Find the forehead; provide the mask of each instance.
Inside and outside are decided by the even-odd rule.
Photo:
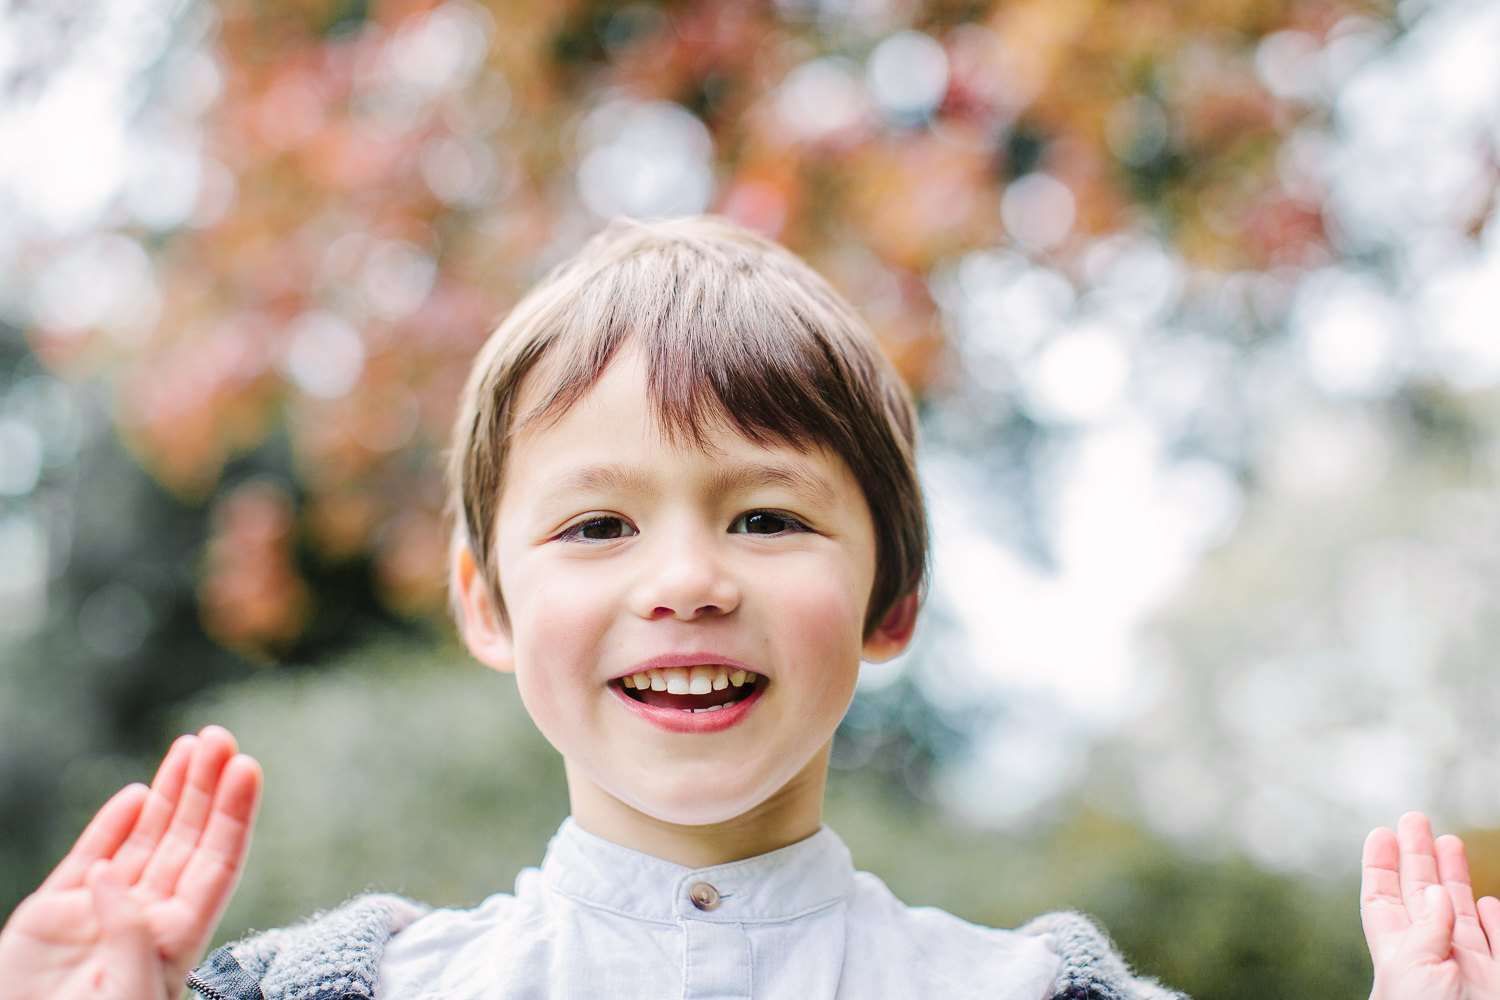
[[[847,492],[864,499],[856,481],[844,461],[827,446],[774,439],[755,440],[742,431],[726,413],[702,414],[697,435],[673,429],[647,391],[647,363],[640,352],[626,347],[610,363],[596,383],[569,406],[531,421],[516,432],[511,444],[505,481],[508,495],[512,486],[540,498],[571,491],[637,491],[682,485],[683,475],[693,475],[721,492],[742,492],[764,487],[783,487],[820,503],[836,502]],[[520,395],[524,413],[545,401],[536,397],[549,380],[543,376],[523,386]]]

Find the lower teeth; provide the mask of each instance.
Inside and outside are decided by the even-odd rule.
[[[689,709],[689,711],[695,714],[700,713],[717,711],[728,707],[727,703],[699,709]]]

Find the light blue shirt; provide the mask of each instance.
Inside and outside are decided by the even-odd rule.
[[[569,818],[554,837],[540,868],[521,871],[513,895],[494,894],[472,910],[434,910],[393,936],[381,961],[376,1000],[521,1000],[579,998],[619,1000],[822,1000],[913,1000],[928,997],[946,1000],[1049,1000],[1060,966],[1050,934],[1036,936],[976,926],[934,908],[908,908],[874,875],[855,871],[848,849],[830,828],[778,851],[728,864],[693,870],[624,848],[584,832]]]

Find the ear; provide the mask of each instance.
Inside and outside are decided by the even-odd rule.
[[[918,594],[914,592],[899,599],[887,613],[876,628],[863,642],[862,659],[872,662],[879,662],[891,659],[904,651],[911,641],[915,628],[920,603]]]
[[[451,583],[456,589],[461,612],[460,629],[465,644],[473,656],[482,663],[501,672],[514,672],[514,646],[508,629],[501,624],[490,590],[476,565],[467,545],[459,545],[454,555]]]

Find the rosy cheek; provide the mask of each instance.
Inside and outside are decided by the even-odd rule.
[[[517,574],[510,591],[514,592],[512,622],[516,643],[516,681],[528,713],[546,738],[564,755],[578,752],[579,740],[595,725],[588,712],[591,703],[582,690],[594,680],[600,637],[599,610],[587,592],[554,574]]]
[[[782,577],[773,594],[788,595],[775,601],[772,621],[780,622],[783,654],[791,661],[822,666],[807,680],[826,690],[842,690],[852,684],[854,678],[844,676],[844,671],[827,669],[827,665],[848,663],[857,666],[862,626],[863,601],[853,599],[858,588],[835,572],[831,574],[825,564],[821,569],[798,574],[793,580]]]

